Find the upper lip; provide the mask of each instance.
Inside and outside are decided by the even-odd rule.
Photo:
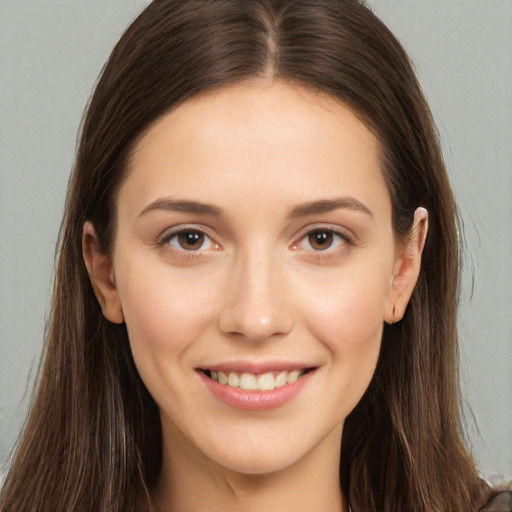
[[[274,371],[281,371],[302,370],[314,368],[317,366],[301,362],[271,360],[263,361],[254,361],[240,360],[238,361],[229,361],[198,367],[197,370],[217,371],[241,373],[248,373],[259,374]]]

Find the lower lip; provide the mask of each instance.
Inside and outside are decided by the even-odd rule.
[[[219,383],[210,378],[201,371],[198,372],[203,381],[214,396],[228,405],[240,409],[250,411],[264,411],[274,409],[283,405],[292,400],[307,384],[311,379],[316,370],[312,370],[299,378],[296,382],[268,391],[249,391]]]

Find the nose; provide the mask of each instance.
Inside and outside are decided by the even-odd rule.
[[[223,304],[219,317],[219,327],[222,332],[232,335],[238,335],[253,342],[262,342],[276,335],[288,334],[293,329],[293,319],[284,284],[285,279],[279,264],[266,254],[258,256],[254,253],[246,257],[241,256],[235,260],[230,273]]]

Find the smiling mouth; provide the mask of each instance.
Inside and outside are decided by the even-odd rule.
[[[244,373],[206,370],[201,370],[205,375],[214,381],[230,387],[248,391],[270,391],[296,382],[302,377],[316,368],[304,368],[302,369],[296,369],[289,371],[274,371],[258,374],[243,372]]]

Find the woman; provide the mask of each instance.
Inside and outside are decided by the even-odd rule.
[[[429,111],[404,51],[390,33],[366,7],[355,1],[286,2],[154,1],[129,28],[116,47],[96,88],[85,120],[62,227],[53,303],[44,364],[30,417],[2,493],[1,510],[425,510],[479,510],[487,500],[473,463],[460,439],[457,396],[455,312],[458,277],[458,252],[454,205]]]

